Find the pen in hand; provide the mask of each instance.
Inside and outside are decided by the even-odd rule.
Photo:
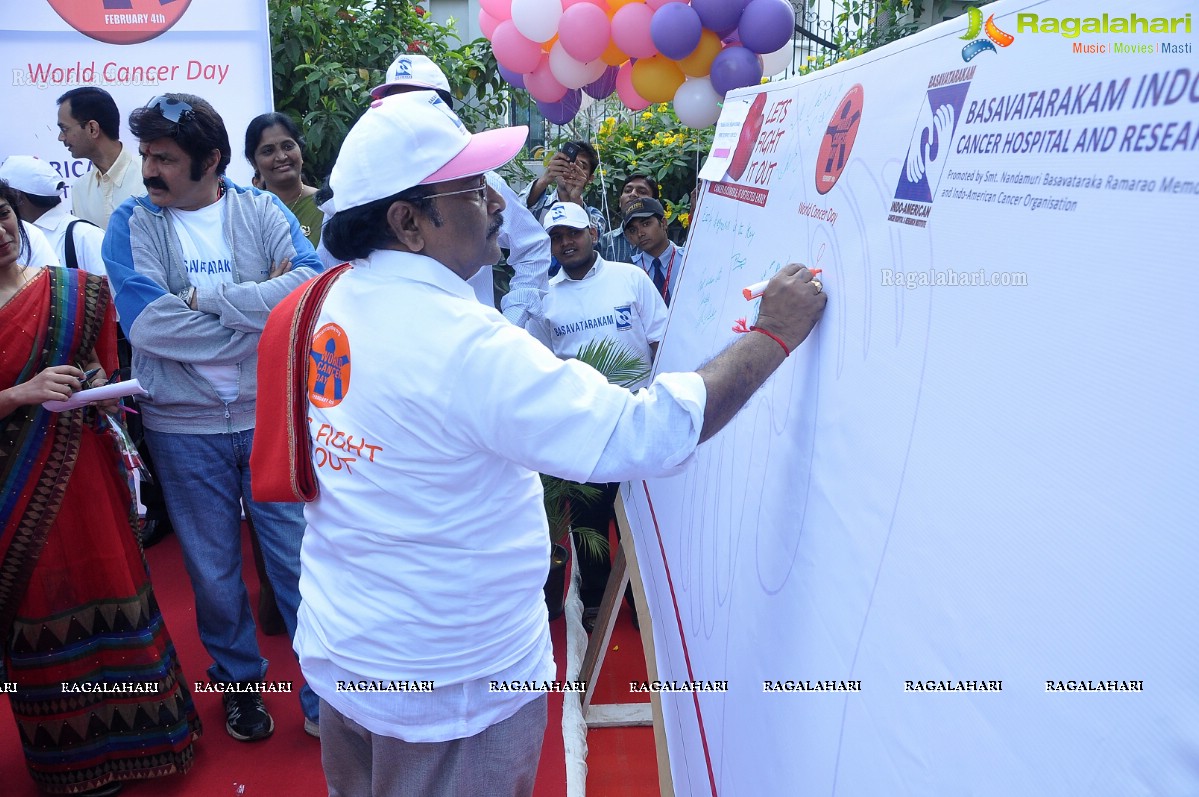
[[[99,367],[92,369],[85,372],[83,377],[80,381],[80,390],[86,389],[91,387],[91,381],[93,377],[99,373],[101,369]]]

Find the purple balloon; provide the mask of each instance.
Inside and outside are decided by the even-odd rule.
[[[713,88],[718,94],[723,95],[732,89],[759,84],[762,77],[762,66],[757,54],[743,46],[728,46],[716,55],[712,63],[709,78]]]
[[[615,90],[616,86],[616,81],[619,70],[617,66],[609,66],[601,76],[595,81],[583,87],[583,91],[595,99],[604,99],[611,95]]]
[[[518,89],[525,89],[524,78],[523,74],[513,72],[497,62],[498,70],[501,76],[506,81],[512,86]]]
[[[703,26],[698,13],[689,4],[678,2],[671,2],[657,9],[652,17],[650,32],[654,44],[662,55],[674,60],[685,58],[693,53],[700,42]]]
[[[794,11],[788,0],[751,0],[742,13],[738,28],[739,37],[744,46],[756,53],[763,54],[772,53],[783,47],[792,38],[795,21]]]
[[[691,0],[691,6],[697,14],[704,27],[721,35],[726,34],[737,27],[744,5],[742,0]]]
[[[567,124],[576,116],[581,106],[581,90],[573,89],[568,91],[561,101],[553,103],[547,103],[537,100],[537,106],[543,117],[551,123],[560,125]]]

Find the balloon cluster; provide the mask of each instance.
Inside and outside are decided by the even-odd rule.
[[[653,103],[672,103],[680,122],[694,128],[708,127],[716,122],[725,93],[735,88],[758,84],[763,76],[783,71],[791,62],[794,11],[788,0],[480,0],[479,24],[491,45],[504,80],[532,95],[546,120],[565,125],[579,112],[583,92],[599,100],[615,93],[628,109],[638,111]]]

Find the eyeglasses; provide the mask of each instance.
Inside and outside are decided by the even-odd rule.
[[[149,109],[157,109],[166,120],[179,124],[185,123],[194,117],[195,113],[191,105],[181,100],[161,95],[151,99],[145,107]]]
[[[440,197],[465,194],[476,194],[479,201],[486,201],[488,185],[485,177],[480,177],[479,185],[471,188],[454,191],[429,194],[419,197],[422,199],[430,199]]]
[[[60,123],[57,126],[61,135],[65,135],[72,127],[76,127],[83,130],[83,125],[65,126]]]

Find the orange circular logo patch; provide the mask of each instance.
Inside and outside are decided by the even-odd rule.
[[[856,84],[846,93],[827,126],[816,162],[815,187],[818,193],[822,195],[828,193],[835,185],[846,165],[856,137],[863,110],[864,91],[860,84]]]
[[[192,0],[46,0],[56,13],[76,30],[88,37],[106,43],[122,45],[141,43],[157,37],[173,26],[185,13]]]
[[[341,327],[335,324],[327,324],[318,330],[313,340],[308,367],[308,383],[309,399],[313,405],[323,408],[333,407],[340,403],[348,393],[350,385],[350,348],[347,335]]]

